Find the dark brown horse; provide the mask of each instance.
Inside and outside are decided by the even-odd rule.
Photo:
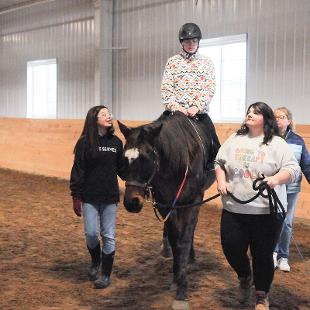
[[[209,152],[212,148],[212,140],[207,128],[203,128],[204,124],[188,118],[179,112],[168,115],[163,115],[152,123],[134,128],[129,128],[119,122],[120,129],[126,139],[125,154],[129,161],[129,172],[127,180],[124,201],[125,208],[130,212],[139,212],[142,208],[145,201],[146,188],[151,187],[155,201],[160,205],[159,212],[164,218],[171,212],[165,224],[173,255],[173,280],[177,288],[173,308],[181,305],[185,310],[188,305],[185,301],[187,297],[187,284],[186,269],[190,254],[195,228],[197,223],[200,205],[184,209],[185,205],[202,202],[205,188],[204,176]],[[180,195],[172,211],[170,208],[173,204],[179,191]],[[214,180],[213,173],[209,179],[209,186]],[[183,181],[184,185],[180,191],[180,186]]]

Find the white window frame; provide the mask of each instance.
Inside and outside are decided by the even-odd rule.
[[[247,43],[247,34],[241,34],[239,35],[227,36],[209,39],[200,40],[199,52],[210,57],[213,61],[215,66],[216,80],[216,93],[210,105],[210,110],[209,114],[213,121],[218,122],[239,122],[244,120],[246,108],[246,87]],[[239,91],[240,99],[232,99],[231,102],[226,102],[227,106],[231,107],[235,105],[239,108],[235,115],[232,115],[235,113],[228,113],[224,111],[225,107],[224,101],[225,95],[227,96],[227,90],[226,94],[223,89],[228,83],[225,84],[223,68],[223,57],[222,52],[224,47],[232,46],[237,43],[245,43],[245,57],[241,59],[243,67],[243,69],[240,75],[240,79],[231,80],[231,86],[234,81],[239,81]],[[209,47],[218,47],[219,52],[216,56],[208,55],[208,49],[202,50]],[[215,105],[220,105],[216,107],[217,111],[215,113]],[[236,86],[237,91],[238,94],[238,90]]]
[[[55,119],[57,118],[57,61],[54,57],[53,59],[49,59],[30,61],[27,62],[27,118]],[[38,81],[37,70],[41,66],[45,71],[43,75],[42,83],[40,85],[41,81]],[[49,74],[50,66],[54,66],[56,73],[52,76]],[[41,92],[41,96],[39,100],[38,99],[39,97],[38,90],[42,91]],[[38,101],[40,102],[38,106]]]

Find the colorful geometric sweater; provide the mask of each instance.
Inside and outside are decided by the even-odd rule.
[[[199,109],[199,113],[207,113],[209,110],[209,105],[215,93],[215,75],[213,61],[209,58],[196,53],[187,59],[185,52],[183,52],[168,59],[164,72],[161,87],[161,96],[166,110],[173,111],[178,110],[179,106],[187,108],[195,106]]]

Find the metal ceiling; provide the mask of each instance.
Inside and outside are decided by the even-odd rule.
[[[23,3],[28,2],[30,1],[22,0],[1,0],[0,3],[0,10],[1,10],[13,7],[14,5],[14,7]]]
[[[8,13],[22,8],[31,6],[39,4],[45,2],[56,1],[54,0],[0,0],[0,14]]]

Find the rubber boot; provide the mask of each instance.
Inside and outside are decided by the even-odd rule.
[[[88,276],[91,281],[97,279],[97,276],[100,268],[101,256],[100,241],[97,246],[95,248],[91,249],[87,246],[89,252],[91,256],[91,265],[88,271]]]
[[[102,259],[101,274],[95,282],[94,281],[95,288],[100,289],[108,287],[110,284],[110,276],[112,271],[115,253],[115,251],[111,252],[113,253],[108,254],[102,253]]]

